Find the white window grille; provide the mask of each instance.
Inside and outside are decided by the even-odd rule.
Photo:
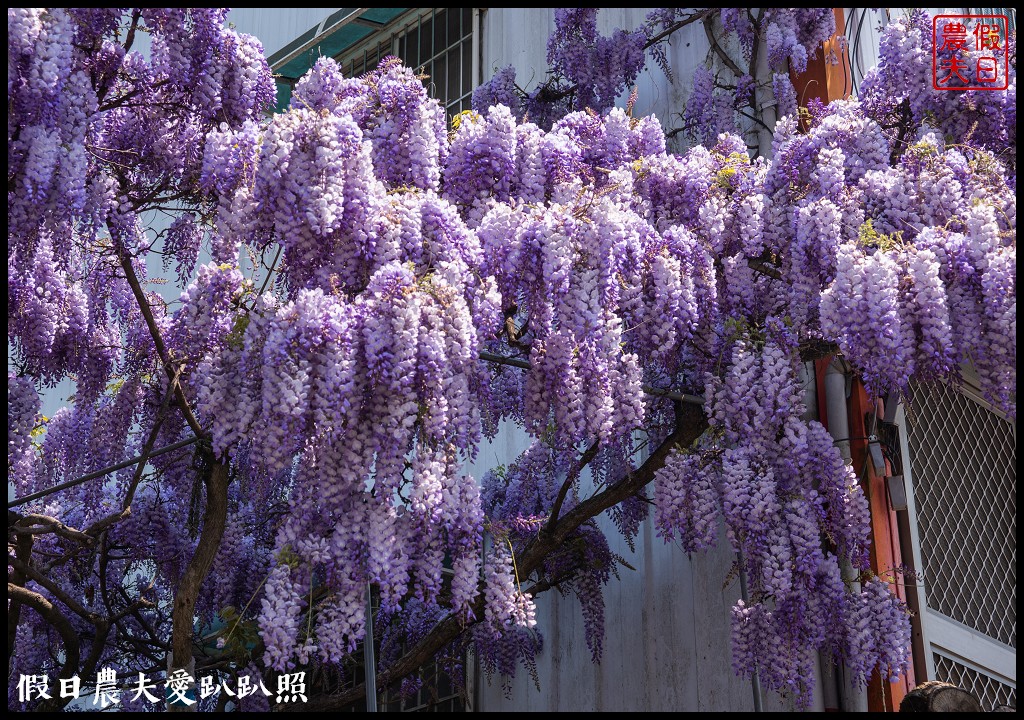
[[[928,678],[954,683],[973,693],[987,710],[997,705],[1016,705],[1016,427],[970,390],[959,391],[945,386],[915,387],[908,408],[900,412],[904,474],[909,480],[909,509],[915,567],[923,569],[923,584],[916,588]]]
[[[1015,687],[999,681],[986,673],[972,668],[940,653],[934,653],[934,659],[936,674],[938,678],[961,687],[969,692],[977,698],[985,710],[990,711],[999,705],[1016,707],[1016,692]]]

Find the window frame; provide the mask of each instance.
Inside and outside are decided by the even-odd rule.
[[[418,64],[412,67],[415,72],[435,70],[440,64],[444,78],[432,77],[425,84],[431,97],[442,103],[448,121],[458,112],[470,109],[473,90],[480,84],[481,22],[481,8],[418,8],[409,11],[335,58],[347,77],[357,76],[376,67],[380,59],[386,55],[399,56],[406,62],[410,51],[409,38],[413,32],[417,34],[415,52]],[[433,28],[439,17],[445,22],[444,47],[436,48],[438,32]],[[447,62],[458,52],[459,67],[454,76],[456,94],[451,86],[453,75]],[[451,14],[458,11],[457,37],[453,40],[447,36],[453,28]],[[425,28],[430,41],[430,53],[425,55],[421,50]]]

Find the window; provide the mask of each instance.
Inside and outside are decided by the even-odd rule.
[[[427,76],[424,81],[430,95],[441,102],[449,119],[460,112],[470,109],[472,92],[475,86],[474,60],[477,34],[473,32],[478,18],[472,8],[435,8],[410,12],[395,22],[396,29],[387,36],[382,32],[368,39],[352,50],[344,53],[337,58],[346,76],[357,76],[374,69],[384,56],[393,55],[401,58],[406,65]]]
[[[987,710],[998,704],[1016,705],[1016,425],[993,410],[968,386],[958,389],[943,385],[914,386],[910,407],[901,411],[906,432],[902,447],[905,477],[910,479],[908,502],[915,567],[924,571],[923,585],[916,585],[927,677],[956,683],[975,694]]]
[[[462,677],[458,683],[450,677],[444,668],[445,663],[431,660],[420,667],[419,674],[422,684],[410,697],[403,697],[399,685],[389,688],[378,687],[377,706],[380,712],[464,712],[471,709],[471,698],[475,669],[472,657],[466,650],[458,650],[459,657],[451,659],[462,666]],[[320,684],[330,692],[342,692],[353,689],[365,681],[364,642],[360,641],[355,651],[346,659],[344,673],[325,673]],[[441,595],[444,599],[450,592],[452,573],[449,562],[446,557]],[[380,659],[382,637],[386,628],[375,625],[373,629],[375,653],[378,663]],[[371,592],[371,607],[375,616],[379,607],[379,591],[374,587]],[[359,712],[367,706],[363,700],[346,707],[344,711]],[[409,648],[403,643],[400,649],[403,653]],[[442,598],[442,604],[448,602]]]
[[[384,693],[379,710],[389,712],[463,712],[467,710],[463,692],[453,684],[447,674],[434,662],[430,662],[421,669],[423,682],[422,687],[410,698],[402,699],[399,693],[393,690]],[[463,659],[464,673],[468,670],[465,653]]]

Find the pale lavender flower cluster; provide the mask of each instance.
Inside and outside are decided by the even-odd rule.
[[[721,165],[706,148],[697,146],[682,156],[663,154],[644,158],[642,171],[635,182],[635,190],[649,204],[652,223],[659,231],[664,231],[673,226],[692,228],[697,225],[699,210],[705,205]]]
[[[38,236],[32,258],[21,258],[16,249],[9,253],[8,269],[11,275],[8,291],[9,323],[9,337],[17,358],[36,376],[48,383],[54,383],[66,374],[84,369],[89,359],[86,349],[90,334],[90,301],[82,282],[74,282],[66,267],[67,257],[59,260],[55,253],[50,234],[46,232]]]
[[[257,39],[248,35],[241,35],[223,27],[227,12],[221,8],[148,8],[143,11],[143,19],[155,31],[152,46],[152,64],[155,72],[167,78],[169,84],[195,93],[195,100],[209,122],[215,118],[239,125],[263,108],[272,105],[275,95],[273,82],[262,60],[263,48]]]
[[[288,279],[297,289],[313,282],[328,288],[333,275],[344,289],[355,290],[365,285],[373,252],[373,230],[385,190],[374,175],[370,144],[364,142],[363,133],[351,116],[295,108],[287,113],[276,116],[265,132],[251,200],[241,208],[241,218],[224,220],[227,229],[235,224],[259,241],[265,235],[278,239],[285,251],[284,259],[289,268]],[[237,212],[233,202],[227,212]]]
[[[136,31],[125,34],[129,19],[119,9],[9,10],[9,161],[12,192],[9,201],[10,340],[24,367],[47,384],[72,375],[77,382],[76,398],[85,405],[97,401],[116,370],[126,376],[142,369],[151,370],[153,342],[117,264],[117,252],[143,253],[153,242],[142,233],[136,211],[147,205],[159,205],[172,195],[186,203],[202,202],[196,185],[204,152],[204,136],[218,121],[235,125],[259,117],[274,95],[274,84],[257,41],[223,29],[224,9],[140,10]],[[182,275],[191,274],[202,232],[185,219],[173,226],[168,245]],[[153,42],[148,59],[124,44],[144,32]],[[145,261],[127,257],[136,273],[145,284]],[[153,303],[155,322],[167,328],[162,303]]]
[[[1016,285],[1015,246],[1004,246],[990,205],[979,205],[970,211],[968,234],[929,228],[920,234],[917,241],[919,248],[932,252],[938,263],[953,342],[949,351],[957,362],[970,360],[979,373],[982,391],[998,407],[1011,416],[1015,416],[1016,405],[1015,394]],[[936,307],[941,308],[942,297],[933,290],[927,312],[934,314]]]
[[[164,252],[163,268],[166,272],[171,258],[176,258],[177,263],[176,272],[178,283],[183,286],[187,284],[187,279],[192,277],[201,247],[201,243],[205,232],[193,213],[183,213],[173,221],[167,231],[164,242]]]
[[[756,34],[754,26],[748,9],[742,8],[721,8],[720,21],[724,30],[731,33],[735,33],[741,44],[745,58],[750,59]]]
[[[492,632],[499,634],[514,631],[518,628],[529,629],[536,625],[535,608],[531,595],[522,593],[518,586],[518,581],[514,569],[512,556],[507,547],[499,541],[488,556],[484,565],[485,593],[485,623],[489,625]]]
[[[555,418],[557,443],[570,444],[594,437],[611,439],[639,426],[644,415],[640,394],[641,375],[638,356],[623,347],[623,320],[616,311],[619,294],[618,271],[626,259],[631,217],[610,195],[596,199],[585,211],[587,220],[576,219],[572,206],[551,206],[546,212],[530,211],[522,213],[512,245],[496,274],[504,298],[519,298],[519,305],[529,313],[531,334],[530,371],[526,381],[524,407],[528,429],[539,435],[545,431],[551,417]],[[482,230],[485,248],[490,238],[501,239]]]
[[[204,150],[203,167],[200,182],[203,189],[220,196],[222,202],[227,202],[226,196],[252,187],[259,153],[260,129],[256,122],[249,120],[236,127],[232,127],[223,122],[208,134]]]
[[[854,622],[848,634],[846,651],[847,667],[858,684],[867,685],[873,671],[877,670],[883,680],[893,682],[908,668],[909,660],[906,650],[912,640],[906,606],[892,594],[887,583],[876,578],[865,584],[861,593],[852,598],[850,612]]]
[[[844,235],[842,208],[827,198],[814,201],[799,203],[795,215],[795,231],[789,254],[793,316],[796,320],[813,320],[818,312],[822,285],[835,279],[835,264],[839,246]]]
[[[477,226],[487,210],[496,203],[504,203],[510,199],[517,168],[517,126],[512,111],[502,105],[493,105],[486,111],[486,115],[471,115],[462,119],[450,147],[444,174],[444,197],[462,210],[471,226]]]
[[[299,632],[301,618],[305,605],[303,597],[309,597],[309,588],[305,586],[309,580],[286,564],[279,564],[271,570],[266,586],[262,603],[261,618],[266,619],[261,624],[261,633],[267,649],[265,658],[268,664],[280,670],[293,668],[292,649]]]
[[[1011,416],[1015,416],[1016,394],[1016,265],[1015,247],[1005,247],[989,253],[986,267],[981,279],[986,325],[986,347],[978,355],[977,365],[984,374],[983,389],[994,401],[997,406],[1006,409]]]
[[[490,79],[479,86],[473,91],[472,102],[473,109],[482,115],[493,106],[502,105],[508,108],[515,118],[521,118],[524,112],[523,94],[516,84],[516,71],[512,65],[507,65],[496,72]]]
[[[86,209],[85,182],[73,183],[71,178],[84,178],[88,164],[85,145],[90,117],[96,112],[97,98],[84,65],[84,53],[75,50],[75,19],[70,11],[20,8],[9,10],[9,34],[12,38],[9,54],[9,117],[9,149],[8,158],[12,192],[9,200],[8,221],[13,239],[21,239],[38,224],[61,225]]]
[[[180,386],[210,440],[191,450],[150,458],[157,480],[138,487],[131,517],[109,529],[112,542],[129,550],[108,567],[106,583],[155,598],[146,618],[160,624],[194,546],[203,475],[214,460],[231,465],[230,518],[211,593],[198,606],[202,623],[221,605],[256,595],[266,662],[280,670],[315,660],[337,665],[364,635],[366,585],[414,639],[449,612],[468,623],[482,590],[484,613],[473,633],[484,669],[512,674],[520,662],[533,670],[540,641],[514,556],[541,530],[582,449],[599,442],[594,480],[612,486],[633,469],[633,432],[649,425],[651,444],[673,428],[672,404],[647,392],[704,393],[711,428],[690,454],[671,452],[654,488],[658,531],[693,551],[714,543],[721,522],[751,586],[750,601],[734,608],[734,666],[807,701],[816,648],[845,659],[860,676],[901,669],[909,635],[906,614],[882,582],[868,581],[859,595],[845,588],[839,563],[868,569],[869,505],[823,426],[805,420],[798,377],[801,351],[834,342],[876,391],[957,375],[962,360],[974,361],[987,396],[1012,416],[1015,408],[1015,210],[1013,162],[973,148],[960,118],[933,134],[909,126],[900,146],[854,101],[815,109],[803,134],[792,116],[778,122],[772,162],[750,161],[742,138],[707,132],[708,146],[669,156],[658,121],[617,111],[569,113],[542,87],[523,106],[534,123],[497,104],[465,116],[449,139],[441,110],[410,71],[391,59],[365,78],[346,81],[333,61],[320,61],[295,89],[291,110],[264,121],[273,83],[255,42],[222,28],[222,10],[146,9],[138,17],[154,42],[151,59],[127,47],[119,11],[9,10],[9,337],[22,377],[9,381],[12,477],[28,492],[135,455],[159,416],[158,447],[192,436],[177,408],[157,415],[170,389],[151,334],[154,327],[184,370]],[[645,30],[599,38],[593,9],[562,11],[552,49],[562,73],[580,83],[573,100],[607,108],[635,74],[651,28],[676,23],[679,11],[653,14]],[[587,523],[543,561],[541,572],[581,599],[588,647],[598,657],[605,623],[602,590],[616,562],[603,533]],[[772,57],[797,64],[832,32],[830,10],[771,10],[764,29]],[[463,466],[505,417],[523,424],[536,442],[516,464],[476,485]],[[77,527],[117,509],[134,470],[126,468],[109,483],[86,483],[40,508]],[[75,403],[49,420],[36,467],[30,467],[36,404],[28,391],[71,375],[77,380]],[[699,130],[731,118],[737,97],[705,68],[694,91],[693,124]],[[161,246],[184,282],[197,271],[173,315],[148,287],[145,255]],[[184,208],[159,245],[143,228],[141,212],[175,202]],[[644,518],[645,499],[634,495],[612,513],[628,541]],[[258,295],[237,267],[239,249],[274,269]],[[18,652],[44,663],[45,636],[31,626],[16,639]],[[755,31],[741,11],[726,11],[721,22],[748,43]],[[158,577],[155,591],[139,589],[131,567],[150,561]],[[507,71],[485,97],[513,100],[514,78]],[[144,319],[127,276],[136,275],[153,315]],[[999,115],[977,123],[1010,122],[1016,105],[1004,96]],[[492,376],[480,351],[511,356]],[[90,574],[56,579],[80,595]],[[913,49],[920,39],[904,26],[892,40]],[[194,268],[205,241],[217,264]],[[575,484],[564,497],[563,514],[580,502]],[[739,102],[761,91],[740,77]],[[53,536],[38,537],[42,552],[61,551]],[[893,112],[875,93],[865,108]],[[449,587],[441,579],[447,557],[455,574]],[[256,568],[243,584],[231,568]],[[483,563],[485,526],[494,541]]]
[[[655,478],[655,515],[659,534],[668,541],[674,541],[677,536],[684,551],[691,553],[713,547],[717,539],[718,519],[720,512],[720,486],[721,470],[719,460],[701,457],[701,447],[692,454],[671,453]]]
[[[649,348],[651,358],[664,363],[668,369],[674,370],[679,359],[680,347],[689,340],[698,321],[698,310],[694,278],[695,273],[688,267],[684,269],[683,260],[688,258],[681,253],[675,254],[669,248],[651,258],[649,281],[646,285],[643,305],[637,308],[640,322],[639,329],[648,337],[636,339],[641,346]],[[676,235],[683,243],[691,239],[677,231]],[[683,245],[682,250],[690,249]]]
[[[482,666],[488,675],[498,673],[502,675],[504,684],[514,678],[519,663],[524,664],[536,679],[536,656],[542,646],[541,636],[534,630],[536,624],[534,603],[531,597],[519,589],[510,548],[496,539],[494,548],[488,555],[484,568],[485,585],[485,619],[473,628],[473,636]]]
[[[908,649],[909,620],[895,599],[871,586],[862,594],[852,594],[839,579],[839,558],[866,569],[870,522],[866,498],[822,425],[800,419],[804,411],[797,380],[797,346],[769,341],[758,346],[745,339],[735,344],[729,366],[720,378],[709,373],[705,393],[711,427],[690,453],[672,452],[656,478],[656,514],[659,533],[669,540],[679,539],[687,553],[711,546],[717,539],[719,518],[748,578],[750,599],[733,607],[733,664],[737,673],[757,672],[767,687],[794,693],[801,704],[809,703],[814,674],[813,649],[820,648],[870,669],[879,663],[896,668]],[[892,628],[886,642],[868,646],[856,641],[863,613]],[[834,542],[839,556],[824,552],[823,536]],[[786,333],[776,327],[775,335],[784,338]]]
[[[430,99],[423,85],[410,68],[405,68],[397,58],[385,58],[374,72],[361,78],[369,88],[369,101],[356,118],[373,145],[373,160],[376,174],[389,188],[417,187],[438,190],[441,168],[448,148],[444,111],[438,103]]]
[[[922,220],[919,212],[920,204],[917,200],[917,188],[912,178],[902,173],[892,172],[888,167],[883,170],[868,171],[858,184],[864,195],[866,213],[870,217],[877,232],[888,235],[896,233],[912,234],[914,230],[921,226]]]
[[[527,578],[517,576],[514,553],[536,534],[546,518],[533,515],[534,509],[549,506],[556,489],[552,484],[552,473],[564,472],[567,455],[556,453],[536,441],[509,469],[499,468],[488,473],[482,481],[482,501],[488,517],[492,543],[483,564],[484,616],[472,631],[473,642],[485,672],[502,674],[505,684],[512,679],[520,663],[536,674],[536,653],[541,649],[541,636],[536,631],[535,607],[531,596],[522,592],[521,585]],[[473,572],[460,581],[458,575],[453,579],[452,592],[472,581],[472,596],[475,596],[480,569],[479,554],[472,557],[465,553],[454,563],[456,570],[467,564]],[[475,486],[475,481],[468,478],[467,483]]]
[[[912,318],[915,336],[915,354],[914,365],[917,376],[922,379],[939,379],[947,377],[956,371],[957,360],[952,327],[944,284],[940,274],[940,265],[934,252],[925,247],[918,247],[908,252],[901,262],[906,266],[908,282],[901,282],[902,310],[903,317]]]
[[[8,455],[9,477],[19,495],[24,494],[34,473],[36,457],[31,434],[38,422],[41,402],[33,384],[29,378],[15,375],[8,372]]]
[[[702,65],[695,71],[691,93],[687,100],[683,116],[685,123],[692,135],[705,145],[710,146],[716,142],[719,135],[723,133],[735,133],[737,129],[734,107],[735,99],[715,88],[715,79],[710,70]]]
[[[896,260],[886,252],[879,251],[869,255],[851,243],[843,243],[837,254],[836,278],[822,295],[820,308],[822,332],[826,338],[835,338],[850,360],[860,369],[869,392],[880,394],[906,388],[914,372],[914,335],[900,311],[899,291],[900,271]]]
[[[758,349],[748,341],[740,341],[732,349],[732,361],[728,370],[720,378],[710,374],[706,375],[705,394],[708,404],[709,419],[722,429],[726,443],[736,444],[741,442],[766,446],[773,443],[787,417],[801,415],[803,411],[793,348],[781,347],[771,342]]]
[[[200,267],[197,277],[185,290],[179,299],[181,306],[174,315],[167,339],[177,358],[194,363],[205,354],[208,348],[219,346],[234,325],[235,317],[233,309],[245,291],[246,283],[239,271],[230,265],[215,265],[211,263]]]
[[[364,80],[357,78],[345,78],[338,63],[329,58],[321,57],[313,65],[309,72],[298,81],[293,90],[291,104],[292,109],[307,109],[316,111],[351,112],[355,110],[368,100],[369,88]]]
[[[762,24],[766,39],[769,65],[776,70],[786,69],[786,60],[794,72],[801,73],[806,69],[808,60],[836,30],[834,12],[829,8],[771,8],[765,14]]]
[[[782,190],[790,183],[809,183],[821,150],[828,148],[841,151],[846,185],[856,184],[870,170],[884,171],[889,169],[889,144],[880,126],[865,115],[859,103],[851,101],[833,101],[807,134],[796,134],[796,124],[783,126],[777,134],[773,147],[775,156],[766,183],[773,195]]]
[[[599,112],[609,109],[625,89],[631,86],[645,63],[645,47],[648,37],[644,27],[631,31],[617,29],[607,38],[597,32],[597,8],[558,8],[555,15],[555,28],[548,40],[547,60],[553,70],[574,84],[579,107],[590,107]]]
[[[393,607],[410,588],[426,602],[438,597],[444,553],[451,553],[457,570],[451,600],[454,610],[465,612],[476,595],[482,515],[474,482],[461,473],[458,449],[468,453],[479,440],[479,410],[471,399],[481,379],[474,326],[466,304],[440,274],[420,287],[405,265],[387,265],[371,279],[366,296],[354,305],[317,290],[302,291],[266,319],[249,321],[240,352],[226,348],[219,356],[219,377],[236,378],[234,388],[200,399],[204,416],[214,417],[214,446],[234,453],[232,444],[256,431],[262,440],[251,454],[272,469],[286,467],[296,454],[302,458],[291,498],[292,511],[277,538],[279,547],[289,546],[301,563],[327,567],[326,583],[342,598],[316,621],[319,652],[334,659],[362,636],[362,616],[351,615],[349,597],[357,598],[366,582],[379,583],[383,605]],[[274,664],[294,650],[283,637],[274,645]],[[324,538],[318,534],[323,521],[336,529]],[[264,622],[271,625],[275,606],[265,607]],[[365,489],[374,486],[376,499],[364,501]],[[233,413],[224,407],[231,401],[241,409]]]
[[[574,458],[574,450],[554,448],[536,440],[511,466],[490,471],[484,476],[482,496],[499,566],[503,556],[527,545],[548,521],[548,512]],[[613,573],[615,559],[604,533],[595,525],[588,523],[572,533],[571,539],[545,559],[543,570],[544,576],[559,579],[559,590],[564,594],[573,593],[581,603],[586,640],[596,663],[600,659],[604,635],[604,601],[602,589]],[[534,632],[497,633],[484,630],[476,634],[476,642],[486,655],[502,657],[504,662],[521,662],[531,668],[538,644],[526,641]],[[631,542],[646,512],[646,503],[637,499],[625,506],[615,517],[617,524]],[[628,470],[623,454],[629,453],[609,446],[598,453],[605,458],[600,476],[608,483],[618,482]],[[499,591],[501,585],[496,583],[485,599],[488,604],[497,603],[496,616],[507,614],[507,608],[520,606],[523,601],[514,594]],[[574,491],[565,496],[561,512],[566,512],[577,503]],[[517,637],[506,651],[501,649],[502,643]],[[485,576],[497,571],[485,569]]]
[[[795,88],[787,74],[779,73],[774,73],[772,77],[772,88],[773,94],[776,104],[776,113],[779,118],[787,116],[791,117],[796,115],[798,106]]]
[[[989,255],[1013,257],[1015,202],[996,159],[980,150],[946,147],[930,132],[906,148],[897,167],[888,167],[890,144],[857,103],[836,102],[819,112],[809,133],[797,136],[783,123],[776,137],[776,158],[765,178],[765,236],[774,239],[770,249],[781,257],[784,274],[790,283],[787,315],[814,328],[819,311],[821,337],[835,341],[863,372],[873,390],[906,389],[911,379],[930,380],[958,378],[960,364],[969,357],[985,378],[986,393],[1006,412],[1014,413],[1009,391],[1015,383],[1006,360],[1015,350],[1015,306],[999,299],[1000,309],[986,315],[980,280],[990,266]],[[1003,298],[1015,280],[1000,269],[994,297]],[[988,316],[1003,330],[988,334]],[[739,280],[738,267],[726,265],[725,269]],[[738,295],[748,300],[759,295],[746,290]],[[1009,267],[1003,259],[995,267]],[[986,358],[1000,358],[989,366]]]

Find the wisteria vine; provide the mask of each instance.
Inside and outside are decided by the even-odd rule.
[[[733,666],[806,704],[813,690],[815,649],[845,662],[859,682],[896,676],[906,668],[910,629],[907,611],[868,565],[869,511],[859,484],[821,424],[808,420],[797,383],[802,361],[825,352],[842,352],[872,394],[909,393],[914,383],[955,382],[973,365],[989,402],[1015,418],[1015,88],[977,98],[915,90],[927,39],[923,14],[890,26],[861,101],[838,101],[803,111],[801,128],[789,78],[835,30],[831,10],[658,11],[639,29],[598,35],[595,9],[559,10],[547,53],[557,82],[523,94],[509,69],[498,72],[452,129],[413,71],[391,57],[362,78],[345,78],[334,60],[321,59],[296,86],[289,110],[267,117],[274,85],[257,40],[226,28],[218,9],[40,10],[9,8],[9,418],[9,480],[19,498],[142,455],[144,462],[21,505],[9,520],[9,578],[45,598],[82,639],[82,652],[50,653],[66,639],[44,616],[15,599],[12,672],[166,669],[169,629],[185,633],[200,674],[255,667],[262,674],[320,666],[328,694],[366,632],[366,588],[371,585],[385,629],[384,676],[405,659],[404,645],[440,652],[456,678],[459,649],[473,642],[483,668],[510,676],[542,649],[533,594],[555,586],[580,598],[591,655],[600,659],[604,620],[603,588],[619,563],[595,519],[577,514],[639,477],[649,478],[610,509],[616,526],[631,543],[652,506],[659,534],[694,553],[727,538],[752,592],[732,609]],[[673,155],[659,120],[613,107],[671,32],[694,22],[735,37],[747,61],[766,51],[770,77],[736,76],[727,88],[715,62],[699,68],[684,116],[699,146]],[[778,107],[771,158],[751,158],[735,121],[770,88]],[[465,467],[508,422],[523,426],[533,442],[522,456],[478,480]],[[75,399],[48,419],[40,416],[40,393],[66,378],[76,382]],[[182,292],[176,298],[147,272],[154,260],[174,269]],[[681,423],[680,399],[703,395],[701,425]],[[669,451],[674,437],[696,429],[694,444]],[[864,575],[859,591],[840,572],[846,565]],[[172,617],[188,586],[194,610]],[[153,40],[147,56],[132,46],[141,31]],[[154,450],[192,439],[187,449],[157,454]],[[911,71],[895,65],[915,48]]]

